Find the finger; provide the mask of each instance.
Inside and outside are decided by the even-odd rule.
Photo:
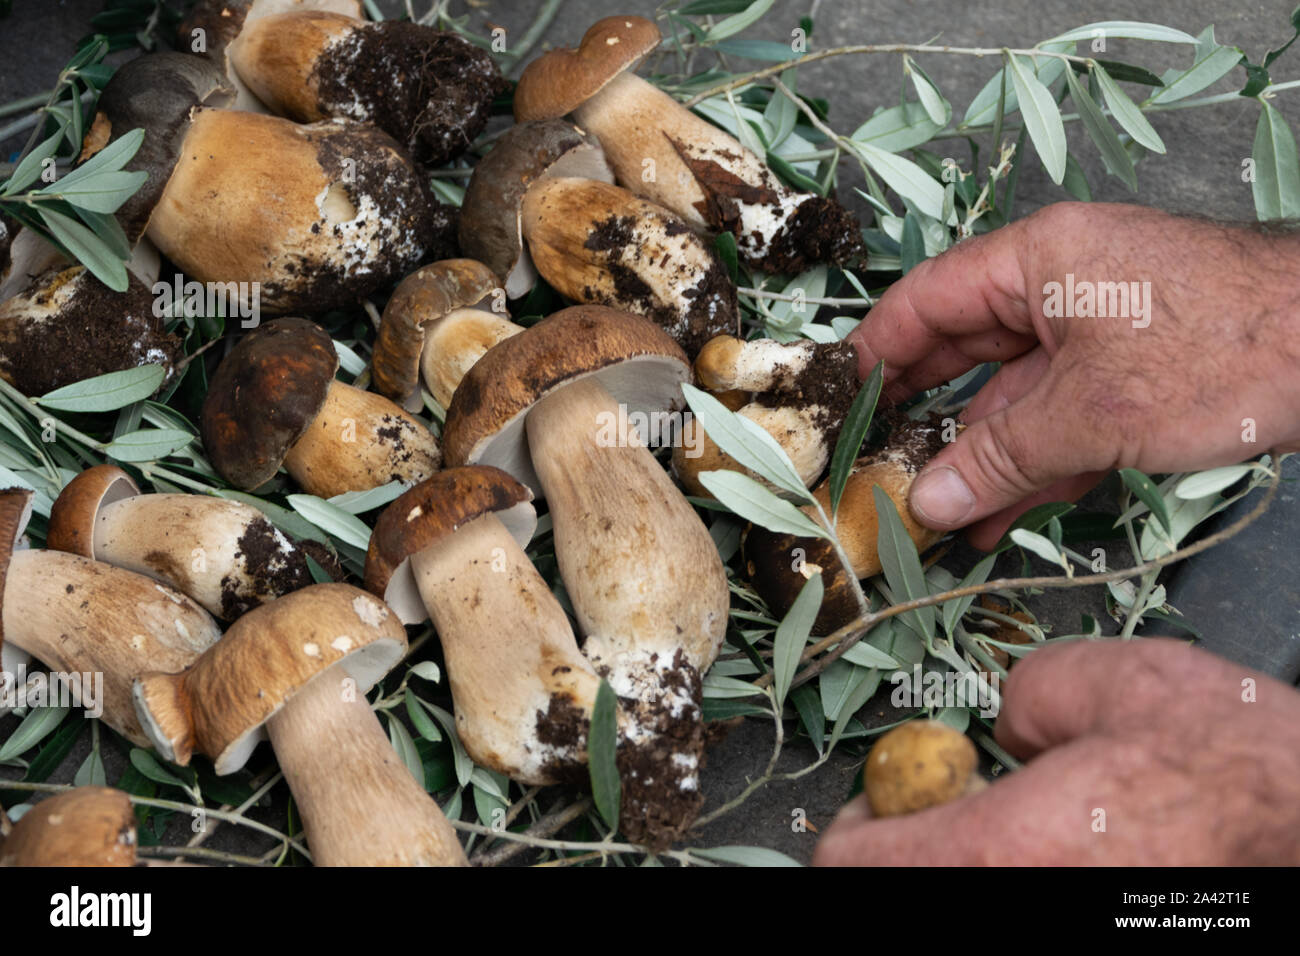
[[[1060,480],[1014,505],[977,522],[966,529],[965,535],[972,546],[981,550],[989,551],[996,547],[1013,523],[1022,515],[1034,507],[1050,502],[1075,501],[1093,489],[1109,472],[1095,471]]]
[[[963,422],[970,424],[1008,407],[1025,397],[1047,373],[1050,367],[1050,358],[1044,349],[1037,347],[1013,360],[1005,362],[971,400],[960,417]]]

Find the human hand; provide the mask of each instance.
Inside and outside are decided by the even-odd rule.
[[[996,740],[1014,756],[1029,763],[975,795],[907,816],[872,820],[864,795],[847,805],[816,847],[816,865],[1300,865],[1300,693],[1281,682],[1174,641],[1142,639],[1132,641],[1078,642],[1039,649],[1012,668],[996,727]]]
[[[1185,219],[1135,205],[1062,203],[972,240],[918,266],[890,288],[849,338],[857,347],[863,377],[882,359],[885,364],[886,398],[896,401],[955,377],[984,361],[1004,363],[961,416],[969,427],[925,468],[912,487],[909,505],[920,522],[943,530],[969,525],[973,544],[989,549],[1022,511],[1044,501],[1077,498],[1112,468],[1134,467],[1148,473],[1199,469],[1238,462],[1275,446],[1300,446],[1300,317],[1295,302],[1300,263],[1300,233],[1265,235],[1258,230]],[[1064,300],[1068,273],[1077,296],[1090,286],[1110,308],[1106,283],[1138,283],[1126,315],[1103,318],[1044,314],[1050,282],[1061,283],[1062,293],[1047,310]]]

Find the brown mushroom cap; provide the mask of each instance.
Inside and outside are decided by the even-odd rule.
[[[494,346],[471,369],[454,394],[444,427],[444,448],[448,465],[489,464],[499,467],[536,491],[539,485],[530,462],[524,423],[528,412],[539,399],[573,381],[593,376],[629,412],[653,413],[678,408],[682,403],[681,385],[690,379],[690,367],[680,347],[659,326],[644,318],[600,306],[577,306],[564,309]]]
[[[136,818],[126,792],[105,787],[84,786],[42,800],[26,812],[0,847],[0,866],[35,867],[122,867],[135,865],[137,848]]]
[[[373,359],[373,376],[376,390],[400,403],[406,402],[411,395],[418,393],[420,378],[420,360],[425,342],[425,326],[442,318],[456,309],[477,305],[501,285],[497,277],[486,265],[472,259],[450,259],[426,265],[405,278],[395,289],[384,310],[375,343]]]
[[[563,116],[597,93],[618,74],[634,66],[657,46],[660,40],[659,30],[653,22],[641,17],[624,15],[606,17],[593,24],[585,33],[577,49],[555,49],[533,60],[522,73],[514,95],[514,115],[519,122]]]
[[[31,517],[33,505],[33,491],[16,487],[0,490],[0,599],[4,594],[12,556]],[[6,654],[3,614],[0,612],[0,672],[10,672],[13,668],[9,665],[12,652]],[[20,660],[25,658],[25,653],[20,651],[17,656]]]
[[[64,551],[94,559],[94,533],[96,516],[104,505],[142,494],[141,490],[127,472],[116,466],[105,464],[87,469],[72,479],[62,490],[51,509],[46,537],[46,547],[52,550]]]
[[[530,290],[536,277],[523,242],[520,220],[520,209],[524,193],[531,183],[548,176],[580,177],[613,184],[614,176],[597,141],[567,122],[551,119],[520,123],[508,129],[475,168],[467,186],[459,219],[459,244],[464,253],[485,263],[492,271],[504,279],[507,296],[515,299]]]
[[[527,545],[537,525],[532,493],[503,470],[488,466],[466,466],[443,471],[405,491],[382,512],[371,535],[365,569],[365,588],[383,599],[407,625],[427,619],[428,615],[412,575],[409,558],[484,514],[495,514],[522,549]]]
[[[301,318],[287,318],[265,323],[242,338],[220,364],[212,378],[201,415],[202,442],[215,469],[238,488],[251,489],[260,486],[274,475],[288,452],[312,422],[323,405],[339,361],[329,334],[322,327]]]

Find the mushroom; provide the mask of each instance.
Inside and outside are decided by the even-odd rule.
[[[267,16],[248,23],[229,46],[229,57],[241,79],[268,108],[301,123],[339,117],[369,123],[389,134],[422,162],[440,166],[463,153],[486,126],[495,97],[509,89],[489,53],[457,34],[407,21],[391,20],[368,22],[332,13],[306,10]]]
[[[872,747],[863,769],[863,786],[874,817],[889,817],[915,812],[943,804],[984,789],[988,784],[977,774],[978,756],[971,740],[955,729],[936,720],[916,719],[888,731]]]
[[[846,342],[818,343],[806,340],[786,344],[768,338],[746,341],[730,336],[720,336],[707,343],[697,357],[693,368],[702,386],[713,391],[730,394],[759,393],[736,410],[768,432],[787,453],[804,485],[811,487],[825,470],[858,387],[856,352]],[[699,480],[699,474],[714,470],[739,470],[756,477],[715,446],[696,419],[691,419],[687,439],[673,449],[673,470],[689,492],[702,497],[713,497]]]
[[[740,257],[763,271],[796,274],[819,262],[844,265],[864,252],[860,228],[853,216],[834,200],[792,190],[781,183],[772,171],[741,143],[634,74],[631,69],[659,44],[660,34],[654,22],[636,16],[610,16],[591,25],[577,49],[553,49],[530,63],[523,72],[513,97],[517,122],[573,115],[576,124],[598,137],[622,185],[675,212],[694,228],[727,231],[735,236]]]
[[[421,372],[434,398],[445,409],[458,382],[480,356],[499,341],[522,330],[493,309],[504,306],[497,277],[483,264],[470,259],[452,259],[426,265],[400,282],[385,307],[374,346],[373,373],[376,390],[414,411],[421,407],[419,388]]]
[[[584,132],[558,119],[515,124],[505,132],[475,168],[466,188],[459,219],[459,244],[465,255],[483,262],[492,272],[504,278],[506,295],[514,300],[533,288],[538,276],[523,239],[519,211],[527,187],[540,179],[555,176],[583,178],[611,183],[615,180],[598,142]]]
[[[228,105],[233,93],[214,65],[201,58],[173,52],[142,56],[123,65],[105,87],[83,156],[93,155],[114,138],[139,127],[146,130],[145,143],[127,167],[148,172],[149,179],[118,213],[129,240],[144,233],[188,278],[207,283],[247,283],[233,289],[246,309],[255,287],[258,307],[269,314],[330,309],[347,305],[410,270],[429,253],[452,248],[454,232],[451,210],[434,201],[424,176],[396,142],[375,128],[343,120],[302,126],[286,119],[215,107]]]
[[[696,754],[702,750],[701,678],[720,650],[728,619],[729,595],[725,570],[706,527],[634,430],[635,423],[681,405],[680,385],[690,375],[684,354],[659,327],[644,319],[595,305],[568,308],[499,343],[471,368],[453,396],[444,433],[449,465],[492,464],[545,493],[554,527],[556,557],[585,642],[583,652],[620,698],[637,702],[663,739],[677,735],[683,755],[675,779],[661,781],[683,793],[698,787]]]
[[[66,484],[50,512],[46,547],[77,554],[152,577],[190,596],[214,616],[229,621],[266,602],[313,583],[304,553],[257,510],[248,504],[218,497],[186,494],[144,494],[125,471],[108,464],[91,467]]]
[[[243,337],[215,370],[201,414],[202,442],[215,469],[234,486],[250,491],[272,478],[282,463],[304,491],[322,497],[370,489],[394,480],[415,483],[438,469],[441,455],[436,439],[424,425],[386,398],[333,379],[339,361],[330,336],[321,327],[301,318],[284,318],[265,324]]]
[[[268,736],[299,810],[315,864],[324,866],[465,865],[467,861],[453,829],[431,797],[400,760],[364,695],[403,657],[408,643],[400,620],[378,598],[347,584],[317,584],[287,595],[247,613],[232,625],[223,639],[181,674],[145,674],[134,685],[137,712],[155,748],[165,759],[186,766],[195,750],[212,758],[219,776],[239,771],[263,736]]]
[[[921,552],[938,542],[945,533],[925,527],[913,517],[908,506],[909,489],[920,469],[944,447],[943,426],[937,419],[904,420],[894,428],[883,448],[858,459],[851,469],[840,502],[836,524],[836,534],[853,567],[854,575],[861,580],[882,571],[878,548],[879,522],[872,488],[879,486],[891,499],[911,540]],[[771,532],[755,525],[745,536],[744,551],[748,572],[755,587],[776,614],[785,615],[810,574],[821,570],[826,592],[815,625],[816,633],[830,633],[861,613],[854,592],[829,541]],[[826,513],[831,514],[829,482],[825,482],[812,492]],[[815,511],[808,507],[809,516],[817,521]]]
[[[547,282],[568,298],[581,303],[605,305],[651,318],[664,328],[691,357],[715,335],[738,330],[739,314],[736,289],[718,256],[678,216],[615,185],[589,180],[554,177],[535,182],[525,193],[521,210],[523,231],[535,266]]]
[[[13,826],[12,832],[0,844],[0,867],[127,867],[136,865],[137,845],[136,818],[127,794],[120,790],[97,786],[82,786],[48,798],[34,805]]]
[[[103,674],[103,721],[137,745],[148,745],[131,705],[131,682],[144,671],[181,671],[218,640],[220,632],[212,618],[192,599],[143,575],[77,555],[57,551],[20,549],[18,545],[31,513],[31,492],[21,488],[0,492],[0,671],[12,674],[32,656],[62,674]]]
[[[160,389],[170,381],[182,346],[178,338],[166,332],[162,321],[153,313],[154,299],[148,288],[130,274],[126,291],[119,293],[108,289],[81,265],[55,265],[33,278],[24,290],[0,304],[0,375],[26,395],[36,396],[85,378],[147,364],[158,364],[167,371]]]

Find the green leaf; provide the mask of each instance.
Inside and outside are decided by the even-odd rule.
[[[1066,41],[1091,40],[1100,33],[1105,39],[1123,38],[1175,43],[1196,44],[1196,38],[1182,31],[1162,25],[1136,21],[1103,21],[1088,24],[1068,31],[1053,38],[1053,42]]]
[[[1252,464],[1243,464],[1216,468],[1189,475],[1180,481],[1174,488],[1174,495],[1181,499],[1191,500],[1215,495],[1234,484],[1255,470],[1259,466]]]
[[[74,775],[74,784],[79,787],[84,786],[107,786],[106,772],[100,752],[97,746],[88,755]]]
[[[1064,127],[1060,112],[1049,89],[1029,70],[1022,66],[1014,54],[1007,54],[1008,64],[1026,128],[1051,179],[1059,185],[1064,177],[1067,148]]]
[[[854,141],[870,145],[889,152],[899,152],[919,146],[930,141],[943,127],[930,118],[923,105],[917,102],[907,102],[900,105],[880,110],[855,130],[850,138]]]
[[[900,662],[879,648],[863,640],[855,644],[841,655],[841,659],[860,666],[892,670],[900,667]]]
[[[1131,468],[1119,470],[1119,475],[1128,489],[1141,501],[1146,505],[1168,533],[1172,533],[1170,517],[1163,498],[1155,483],[1142,472]]]
[[[812,500],[786,453],[766,430],[752,421],[729,410],[710,394],[687,384],[681,387],[689,407],[707,434],[721,450],[742,466],[786,492],[808,501]]]
[[[148,173],[115,171],[103,173],[70,186],[63,182],[52,183],[40,192],[65,200],[75,206],[106,214],[112,214],[148,180]]]
[[[143,142],[145,133],[143,129],[136,129],[121,136],[105,147],[84,163],[67,173],[56,183],[51,185],[65,189],[91,179],[104,172],[114,172],[122,169],[134,156]]]
[[[855,713],[860,710],[878,689],[881,677],[881,670],[873,668],[869,669],[856,668],[857,674],[851,682],[847,695],[834,724],[828,745],[832,750],[844,732]]]
[[[318,584],[325,583],[332,583],[333,579],[329,574],[311,555],[304,552],[303,555],[313,582]]]
[[[1021,547],[1056,565],[1064,567],[1065,559],[1058,546],[1054,545],[1052,541],[1040,534],[1021,528],[1009,532],[1012,541]]]
[[[424,778],[424,768],[418,752],[408,730],[391,712],[387,716],[390,741],[395,751],[416,780],[422,782]]]
[[[913,213],[909,211],[904,218],[902,236],[900,244],[901,270],[904,275],[921,262],[927,258],[924,237],[919,218]]]
[[[805,684],[791,690],[790,698],[799,715],[804,727],[819,755],[823,752],[825,736],[825,719],[817,693],[811,686]]]
[[[1162,140],[1138,107],[1099,64],[1094,71],[1107,105],[1115,118],[1134,140],[1153,152],[1163,154],[1167,151]]]
[[[770,149],[765,155],[767,165],[782,179],[795,189],[822,195],[826,192],[821,183],[803,174],[794,166]],[[729,232],[722,232],[715,242],[715,246],[720,246],[723,236],[731,237],[734,249],[734,239]]]
[[[1176,77],[1170,79],[1162,89],[1156,91],[1147,101],[1152,104],[1164,104],[1180,100],[1195,94],[1216,82],[1237,66],[1241,59],[1241,51],[1235,47],[1221,46],[1211,43],[1207,52],[1201,54],[1198,50],[1198,58],[1191,67]]]
[[[325,500],[313,495],[305,494],[292,494],[285,498],[293,509],[317,527],[341,541],[362,550],[366,550],[369,544],[370,530],[360,519]]]
[[[436,684],[441,682],[441,670],[435,662],[426,660],[418,662],[409,668],[409,673],[414,676],[419,678]]]
[[[53,238],[65,251],[82,264],[105,285],[113,291],[122,292],[128,288],[128,279],[124,260],[116,256],[111,248],[91,230],[81,223],[43,205],[37,211],[43,224]]]
[[[176,453],[189,445],[195,437],[187,431],[176,429],[145,428],[124,435],[112,441],[104,451],[104,455],[122,462],[145,462],[158,460]]]
[[[762,694],[762,690],[748,681],[709,672],[703,679],[703,695],[706,699],[711,698],[737,698],[750,697]]]
[[[738,251],[734,235],[726,230],[719,233],[714,242],[715,251],[726,267],[733,284],[738,283]]]
[[[1085,129],[1098,148],[1109,172],[1122,180],[1132,192],[1137,192],[1137,179],[1133,162],[1121,143],[1117,134],[1088,91],[1078,80],[1071,70],[1066,75],[1071,96],[1076,106]]]
[[[727,470],[702,472],[697,479],[721,503],[737,515],[771,531],[805,537],[830,538],[829,533],[789,502],[779,498],[765,487],[745,474]]]
[[[80,207],[75,207],[76,214],[108,248],[113,255],[125,261],[131,257],[131,245],[120,225],[112,215],[96,212]]]
[[[692,849],[691,854],[708,860],[748,867],[802,867],[802,864],[785,854],[765,847],[733,845],[703,849]]]
[[[763,40],[741,39],[729,39],[717,43],[713,48],[720,54],[758,60],[777,62],[788,61],[796,56],[789,44]]]
[[[1072,153],[1067,153],[1066,168],[1062,186],[1076,199],[1085,202],[1092,202],[1092,193],[1085,174]]]
[[[851,139],[847,142],[870,168],[898,195],[915,203],[921,211],[936,219],[942,219],[944,202],[944,187],[927,174],[916,163],[865,142]]]
[[[621,784],[617,764],[617,697],[607,681],[602,679],[594,702],[588,738],[588,765],[594,803],[602,818],[611,831],[617,831],[621,812]]]
[[[37,404],[49,409],[74,412],[100,412],[113,411],[149,397],[158,390],[166,376],[166,370],[160,365],[145,365],[103,374],[58,388],[36,399]]]
[[[259,510],[273,525],[286,534],[296,539],[316,541],[326,545],[330,544],[328,536],[318,528],[298,514],[256,496],[243,492],[227,489],[216,489],[217,496],[245,503]]]
[[[1163,87],[1164,83],[1158,76],[1142,67],[1118,61],[1094,58],[1094,62],[1104,67],[1115,80],[1125,82],[1131,82],[1157,88]],[[1088,68],[1084,63],[1070,62],[1071,69],[1078,73],[1088,73]]]
[[[941,128],[947,125],[952,116],[952,107],[939,92],[937,87],[924,71],[913,61],[909,58],[905,61],[908,66],[908,71],[919,100],[930,120]]]
[[[443,736],[420,700],[408,687],[405,692],[404,701],[406,710],[418,734],[423,738],[435,743],[442,740]]]
[[[740,32],[757,22],[761,18],[771,9],[776,0],[753,0],[745,10],[730,16],[709,28],[706,35],[706,42],[714,42],[724,39]]]
[[[1258,122],[1252,153],[1255,168],[1252,189],[1257,216],[1261,221],[1300,216],[1300,161],[1297,157],[1296,142],[1288,125],[1280,112],[1268,102],[1261,102],[1261,114]]]
[[[61,133],[57,133],[39,143],[22,161],[14,170],[0,194],[5,196],[17,194],[35,182],[42,172],[44,160],[55,156],[61,140]]]
[[[816,573],[808,579],[778,627],[773,640],[773,665],[772,669],[777,705],[778,709],[783,705],[823,599],[824,587],[821,573]]]
[[[993,556],[1000,553],[1015,545],[1010,536],[1010,531],[1021,528],[1033,531],[1038,531],[1047,525],[1053,519],[1064,515],[1073,510],[1075,506],[1071,503],[1065,502],[1047,502],[1029,509],[1016,519],[993,550]]]
[[[168,770],[150,751],[137,747],[130,751],[130,761],[132,766],[148,779],[160,784],[173,786],[183,789],[187,789],[189,784]]]
[[[973,594],[950,600],[941,605],[943,624],[946,634],[952,639],[958,623],[978,596]],[[958,589],[985,584],[996,562],[997,554],[993,553],[988,555],[979,562],[975,566],[958,585]]]
[[[929,594],[924,572],[915,545],[904,527],[892,499],[877,485],[872,488],[878,520],[878,550],[885,578],[898,601],[920,599]],[[900,615],[928,643],[935,626],[935,607],[922,607]]]
[[[836,515],[848,479],[871,424],[883,383],[883,362],[878,362],[856,396],[847,413],[831,458],[829,478],[831,514]]]
[[[401,481],[392,481],[386,484],[366,490],[345,492],[326,499],[329,503],[355,516],[386,505],[401,495],[409,487]]]
[[[732,14],[742,12],[749,7],[751,0],[696,0],[676,11],[679,15],[700,16],[714,14]]]
[[[453,752],[455,772],[458,784],[462,788],[468,784],[475,768],[473,761],[468,755],[459,737],[453,716],[445,710],[437,706],[421,701],[442,727],[451,743]]]

